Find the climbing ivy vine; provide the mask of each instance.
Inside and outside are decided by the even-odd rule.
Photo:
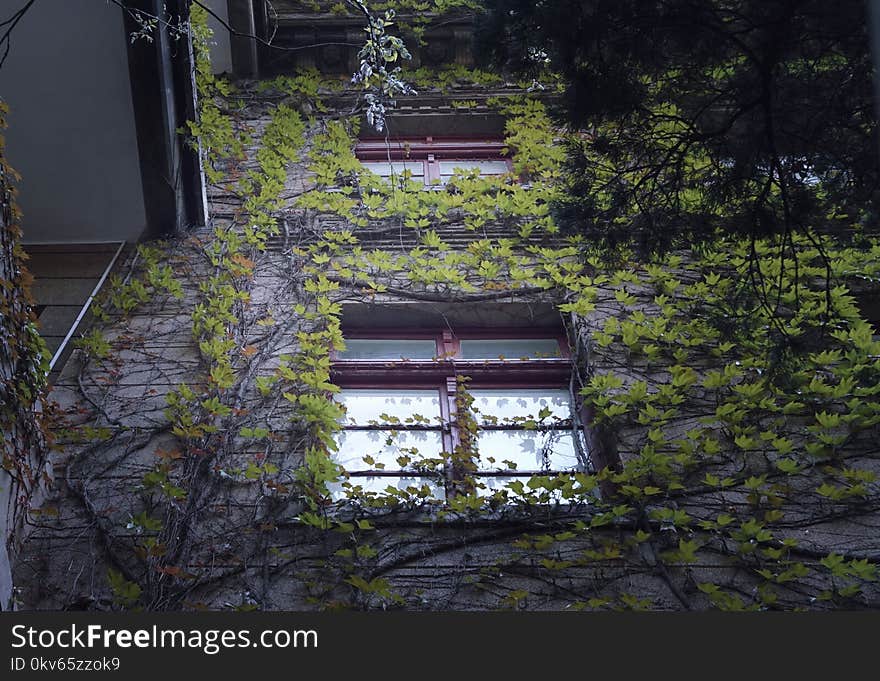
[[[21,245],[20,213],[16,201],[16,183],[19,177],[6,160],[4,132],[6,125],[7,104],[0,100],[0,444],[0,465],[4,474],[0,475],[0,489],[5,515],[3,540],[6,550],[3,557],[17,555],[27,510],[32,500],[44,486],[46,451],[50,439],[44,417],[47,375],[50,355],[37,329],[30,289],[33,278],[26,266],[27,257]],[[7,610],[8,604],[3,602],[2,608]]]

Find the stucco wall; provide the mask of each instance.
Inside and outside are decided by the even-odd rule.
[[[23,212],[24,241],[28,243],[136,240],[146,226],[121,9],[96,0],[43,0],[33,5],[14,30],[10,54],[0,73],[0,94],[9,106],[8,161],[21,173],[19,203]]]

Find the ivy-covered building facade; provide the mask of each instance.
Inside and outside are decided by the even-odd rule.
[[[465,23],[398,16],[416,59],[398,76],[415,90],[382,112],[364,104],[364,83],[350,83],[352,55],[319,47],[282,58],[268,51],[235,56],[263,78],[219,78],[210,67],[206,16],[193,8],[199,115],[189,126],[208,184],[208,224],[165,241],[144,242],[113,277],[94,310],[95,323],[55,382],[54,484],[40,507],[32,509],[15,573],[18,607],[29,609],[530,609],[541,610],[877,608],[880,346],[850,287],[870,291],[880,269],[880,244],[866,236],[825,249],[836,283],[825,287],[823,254],[808,239],[797,245],[797,264],[774,258],[774,243],[725,241],[648,263],[600,255],[580,235],[560,232],[550,208],[560,189],[565,135],[550,119],[554,81],[515,83],[469,64]],[[361,18],[305,3],[275,3],[295,45],[351,29]],[[762,269],[763,296],[754,285],[756,261]],[[783,312],[764,303],[776,296]]]

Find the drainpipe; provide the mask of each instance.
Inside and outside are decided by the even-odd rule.
[[[147,222],[146,239],[182,234],[194,225],[204,225],[206,219],[204,182],[197,154],[177,131],[195,116],[195,99],[192,51],[187,35],[175,35],[164,23],[174,26],[188,21],[188,0],[127,0],[129,11],[124,13],[129,70]],[[141,27],[133,17],[138,11],[163,19],[152,33],[152,42],[139,37],[132,41],[130,36]]]
[[[230,26],[235,32],[242,35],[230,35],[230,43],[232,56],[233,70],[236,76],[244,78],[257,78],[259,73],[258,48],[256,40],[249,36],[255,36],[257,25],[255,17],[254,0],[228,0],[228,18]],[[261,0],[256,0],[262,4]]]

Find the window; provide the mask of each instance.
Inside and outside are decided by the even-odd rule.
[[[383,492],[440,501],[458,492],[469,492],[471,483],[479,495],[514,494],[533,476],[586,470],[589,464],[582,453],[580,420],[569,390],[570,364],[566,339],[555,330],[519,329],[504,331],[418,331],[346,332],[346,349],[333,358],[333,380],[341,389],[336,398],[346,409],[342,431],[338,432],[335,460],[345,468],[347,478],[338,482],[333,490],[336,497]]]
[[[386,141],[385,139],[361,139],[355,151],[363,166],[372,172],[384,178],[400,177],[406,172],[413,181],[421,182],[426,186],[445,186],[457,170],[478,170],[481,176],[502,175],[511,171],[510,161],[503,156],[504,145],[502,140],[495,138],[442,138],[425,137]]]

